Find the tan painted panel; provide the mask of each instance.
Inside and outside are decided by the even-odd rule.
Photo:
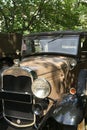
[[[23,63],[22,62],[21,66],[26,66],[33,70],[37,73],[38,77],[43,78],[45,78],[51,85],[51,92],[49,96],[52,98],[57,99],[59,99],[64,92],[65,92],[66,86],[65,87],[66,83],[63,83],[66,81],[68,70],[68,66],[67,68],[68,63],[67,61],[69,60],[64,57],[54,56],[38,56],[36,57],[31,57],[27,59],[25,59]]]

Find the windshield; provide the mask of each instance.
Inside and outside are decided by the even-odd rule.
[[[33,40],[27,37],[26,39],[23,39],[22,48],[22,54],[26,54],[37,53],[42,53],[40,52],[47,53],[56,53],[60,54],[58,53],[73,55],[77,55],[78,49],[79,40],[79,36],[75,35],[66,36],[65,34],[65,36],[61,35],[62,36],[54,37],[46,37],[33,39]]]

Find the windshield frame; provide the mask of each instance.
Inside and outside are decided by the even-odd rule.
[[[79,49],[79,43],[80,39],[79,34],[72,34],[74,35],[69,34],[71,35],[67,34],[69,35],[59,34],[57,35],[49,35],[51,36],[46,35],[36,36],[38,35],[30,36],[31,37],[27,36],[23,37],[23,40],[27,40],[25,39],[32,40],[38,40],[47,39],[51,39],[50,43],[51,42],[54,41],[62,37],[66,37],[66,38],[71,37],[75,38],[73,37],[78,37],[78,44],[77,42],[78,46],[77,44],[77,50],[76,54],[62,53],[64,52],[60,53],[62,52],[39,52],[40,55],[41,54],[52,54],[61,55],[72,56],[76,56],[77,57],[79,52],[78,47]],[[26,54],[29,55],[35,54],[33,55],[38,54],[38,51],[37,53],[35,52],[36,53],[33,52],[32,54]]]

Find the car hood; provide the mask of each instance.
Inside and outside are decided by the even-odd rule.
[[[69,59],[66,57],[56,56],[52,55],[50,56],[46,55],[48,56],[44,55],[46,56],[34,56],[29,58],[23,59],[23,60],[20,65],[23,66],[28,67],[35,72],[36,72],[36,75],[40,78],[44,78],[49,82],[52,87],[51,90],[52,88],[52,90],[49,96],[52,98],[53,96],[55,100],[56,99],[59,99],[61,96],[60,95],[65,92],[64,81],[67,76],[67,73],[69,69],[68,62]]]
[[[31,69],[36,72],[38,76],[44,75],[50,73],[51,73],[58,70],[64,69],[64,71],[66,67],[67,68],[68,63],[68,59],[64,57],[56,56],[34,56],[27,58],[23,59],[22,63],[20,64],[23,66],[29,67]]]

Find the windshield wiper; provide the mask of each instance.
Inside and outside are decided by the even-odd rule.
[[[59,35],[58,36],[54,38],[50,41],[48,43],[52,42],[58,39],[63,37],[65,35],[61,34]]]

